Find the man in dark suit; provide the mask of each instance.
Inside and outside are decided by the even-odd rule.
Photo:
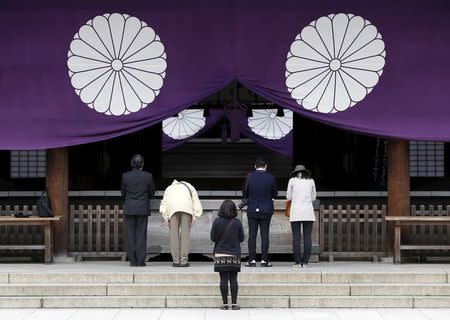
[[[272,265],[268,259],[269,243],[269,229],[271,220],[274,210],[273,199],[277,197],[278,191],[275,177],[266,171],[267,167],[266,161],[262,158],[258,158],[255,162],[255,171],[248,175],[243,192],[244,197],[248,199],[248,203],[247,214],[249,230],[248,246],[249,254],[249,259],[245,266],[256,267],[256,239],[259,226],[261,238],[261,267],[271,267]]]
[[[124,211],[127,235],[127,252],[129,261],[131,266],[145,266],[147,238],[147,231],[148,217],[150,214],[150,199],[154,196],[155,190],[155,186],[152,174],[142,170],[144,163],[144,158],[138,154],[132,157],[131,164],[132,170],[122,174],[121,189],[122,196],[125,198]]]

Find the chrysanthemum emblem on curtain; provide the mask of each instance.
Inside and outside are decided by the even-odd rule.
[[[320,18],[304,28],[292,44],[287,57],[286,68],[286,85],[292,97],[300,105],[309,110],[322,113],[332,113],[346,110],[364,99],[372,90],[378,82],[383,70],[386,55],[384,42],[376,27],[362,17],[349,14],[332,14]]]
[[[176,116],[163,120],[162,127],[165,134],[173,139],[182,140],[194,136],[198,132],[205,127],[206,121],[205,117],[203,115],[204,109],[187,109],[182,111]]]
[[[293,126],[293,112],[289,110],[284,109],[284,116],[277,116],[277,109],[252,109],[253,116],[248,118],[248,126],[254,133],[267,139],[274,140],[280,139],[288,134],[292,130]]]
[[[82,101],[97,112],[117,116],[133,113],[138,111],[154,101],[163,85],[167,66],[164,46],[159,37],[152,28],[138,18],[123,14],[114,13],[97,16],[83,25],[75,35],[70,45],[67,64],[72,85]]]

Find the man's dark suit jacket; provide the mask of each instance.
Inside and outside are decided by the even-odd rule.
[[[275,177],[269,173],[265,171],[260,170],[256,170],[247,177],[247,186],[246,190],[243,190],[244,197],[248,198],[248,205],[247,212],[250,217],[261,214],[273,214],[274,210],[273,199],[277,197],[278,191]]]
[[[130,170],[122,175],[121,188],[122,197],[125,197],[124,211],[124,215],[151,215],[150,210],[150,198],[154,197],[155,190],[155,186],[152,174],[148,172],[137,169]]]

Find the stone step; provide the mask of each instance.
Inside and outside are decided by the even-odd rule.
[[[88,273],[66,272],[50,272],[46,273],[9,273],[7,282],[20,284],[21,283],[132,283],[134,278],[133,273]]]
[[[107,284],[83,283],[75,284],[71,283],[47,284],[0,284],[0,296],[34,297],[39,296],[200,296],[217,295],[220,287],[218,283],[176,283],[172,284],[164,283],[128,283]],[[242,296],[290,296],[294,297],[299,296],[416,296],[450,296],[450,284],[406,284],[402,283],[394,284],[353,283],[349,284],[322,284],[300,283],[240,283],[239,291]]]
[[[166,308],[166,296],[86,296],[82,297],[78,296],[64,297],[56,296],[54,297],[42,297],[42,307],[45,308]]]
[[[321,283],[321,272],[300,273],[302,272],[282,273],[267,272],[263,273],[259,272],[252,273],[241,272],[238,276],[239,282],[244,283],[293,283],[291,282],[299,283]],[[134,273],[134,283],[160,283],[164,282],[171,283],[182,283],[203,282],[218,283],[219,279],[218,273],[209,272],[211,273]]]
[[[65,283],[60,284],[0,284],[0,296],[107,296],[107,284],[93,284],[85,283],[81,284]]]
[[[349,283],[436,283],[450,283],[450,277],[446,272],[424,273],[415,273],[401,272],[389,273],[385,272],[351,273],[319,272],[307,270],[297,270],[293,269],[288,272],[274,272],[272,271],[262,272],[258,270],[254,270],[243,269],[246,271],[239,273],[239,283],[328,283],[333,284],[338,283],[342,284]],[[79,273],[59,272],[37,273],[14,273],[0,274],[0,283],[95,283],[179,283],[206,282],[217,283],[219,278],[217,273],[209,272],[200,273],[192,272],[182,272],[178,273],[172,272],[163,273],[151,272],[107,273]]]
[[[1,297],[0,302],[0,308],[218,308],[222,302],[219,295],[209,296],[83,296],[60,296],[28,297]],[[241,307],[254,308],[355,308],[450,308],[450,297],[438,296],[434,297],[376,296],[296,296],[250,296],[240,295],[237,300]]]
[[[400,284],[396,283],[392,284],[374,284],[351,284],[351,296],[450,296],[450,284]]]
[[[107,296],[172,296],[200,296],[215,295],[219,294],[219,284],[205,283],[168,284],[166,283],[155,283],[151,284],[46,284],[12,284],[0,285],[0,296]],[[241,295],[258,296],[287,296],[304,295],[308,296],[315,295],[342,295],[346,296],[350,295],[350,285],[346,284],[291,284],[281,283],[251,284],[245,283],[240,285],[239,289]]]
[[[414,308],[414,297],[387,296],[389,297],[383,296],[376,297],[370,296],[349,296],[345,297],[339,296],[331,296],[301,297],[298,296],[290,298],[290,307],[293,308]]]
[[[330,297],[290,297],[290,307],[293,308],[450,308],[450,297],[446,296],[445,297],[439,296],[430,297],[416,296],[412,297],[398,296],[354,296],[346,297],[342,296]]]
[[[168,296],[166,302],[166,307],[169,308],[216,308],[222,305],[222,300],[220,296],[191,296],[187,297],[173,296]],[[238,302],[241,307],[248,308],[290,308],[290,296],[248,296],[240,295],[238,298]]]
[[[42,298],[40,297],[1,297],[0,300],[0,309],[6,309],[10,308],[13,309],[34,308],[41,308],[42,306]]]
[[[425,270],[424,273],[400,272],[369,272],[365,273],[361,272],[357,273],[347,273],[337,272],[333,273],[329,272],[322,272],[322,283],[450,283],[449,275],[445,272],[427,273]]]
[[[305,296],[318,295],[324,296],[329,295],[350,295],[350,285],[346,284],[323,284],[273,283],[239,283],[239,294],[246,296],[284,296],[307,295]],[[179,296],[200,296],[215,295],[219,294],[219,282],[214,284],[209,283],[173,284],[166,284],[162,283],[156,284],[108,284],[107,291],[110,296],[121,295],[149,296],[156,295]]]

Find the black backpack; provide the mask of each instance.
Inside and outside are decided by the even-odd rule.
[[[50,199],[48,193],[48,189],[46,189],[38,200],[37,203],[37,208],[39,217],[53,217],[53,216]]]

